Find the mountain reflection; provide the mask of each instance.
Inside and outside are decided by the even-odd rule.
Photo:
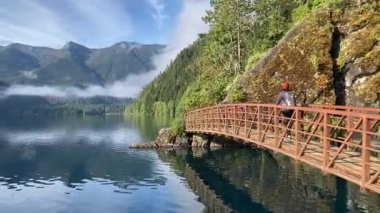
[[[111,184],[118,187],[122,190],[129,190],[134,185],[146,185],[153,186],[165,184],[166,178],[158,171],[154,169],[155,163],[157,157],[154,151],[135,151],[127,149],[129,144],[143,142],[137,130],[133,129],[131,123],[121,122],[119,118],[114,117],[62,118],[37,119],[31,118],[22,118],[24,122],[20,125],[20,120],[16,122],[0,122],[0,184],[11,189],[32,186],[41,187],[61,181],[68,187],[79,189],[88,182],[98,182],[102,184]]]

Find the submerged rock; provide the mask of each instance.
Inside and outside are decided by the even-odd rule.
[[[189,137],[185,135],[185,136],[176,135],[170,128],[164,128],[159,131],[159,132],[157,137],[155,141],[148,144],[134,144],[129,147],[132,148],[173,148],[173,147],[177,148],[181,148],[190,147],[191,141]]]
[[[133,144],[129,147],[131,148],[140,149],[153,149],[158,148],[158,145],[157,144],[153,142],[154,143],[142,144]]]

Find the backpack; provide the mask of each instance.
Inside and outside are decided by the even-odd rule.
[[[281,102],[282,105],[289,106],[295,106],[295,98],[293,93],[288,91],[286,91],[285,93],[284,91],[284,95],[283,98]]]

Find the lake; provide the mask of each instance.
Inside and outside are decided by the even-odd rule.
[[[380,195],[372,193],[361,193],[358,187],[339,178],[322,175],[320,171],[304,164],[295,162],[287,157],[258,149],[227,149],[207,150],[201,149],[163,150],[136,150],[127,148],[132,144],[152,141],[160,128],[167,125],[168,121],[150,118],[126,119],[120,116],[50,117],[29,117],[0,118],[0,212],[208,212],[380,212]]]

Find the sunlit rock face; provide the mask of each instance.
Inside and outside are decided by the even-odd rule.
[[[375,9],[361,10],[358,9],[345,12],[340,20],[340,30],[344,38],[341,44],[341,54],[340,54],[337,62],[345,76],[346,95],[347,95],[346,103],[349,105],[357,105],[378,106],[378,97],[380,89],[380,41],[380,15],[379,10],[375,11]]]
[[[274,48],[270,50],[241,77],[228,93],[226,101],[233,102],[236,91],[243,91],[248,102],[269,103],[273,102],[280,90],[280,82],[285,79],[289,82],[297,97],[297,101],[303,103],[321,103],[376,106],[379,96],[376,91],[380,91],[380,13],[378,7],[370,4],[360,7],[348,4],[320,9],[293,27]]]

